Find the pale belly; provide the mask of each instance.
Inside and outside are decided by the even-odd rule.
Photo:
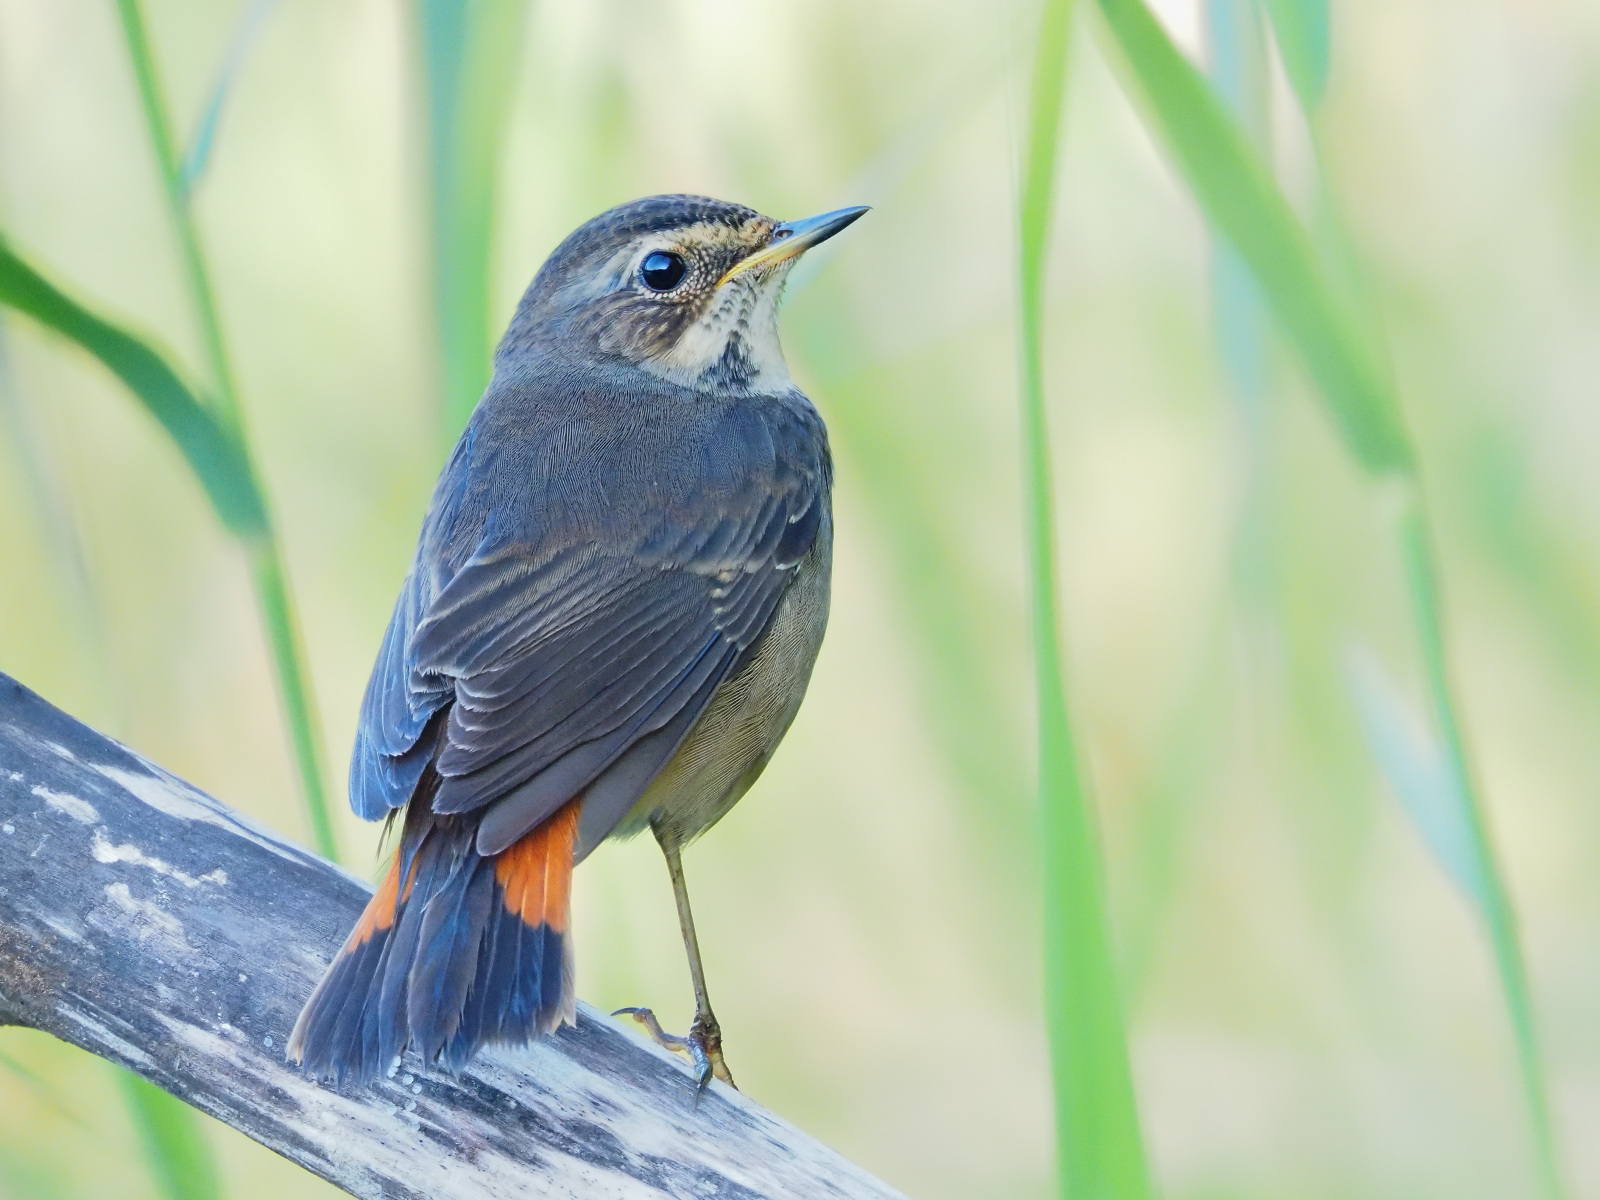
[[[820,528],[814,549],[796,569],[797,577],[783,597],[756,651],[740,672],[723,683],[683,743],[612,835],[626,837],[651,827],[663,841],[683,846],[724,816],[761,774],[799,709],[823,638],[829,608],[832,528],[830,519]]]

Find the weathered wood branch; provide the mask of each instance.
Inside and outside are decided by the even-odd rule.
[[[687,1066],[584,1006],[577,1026],[524,1051],[489,1052],[458,1078],[411,1065],[373,1088],[343,1094],[308,1082],[284,1061],[283,1046],[298,1010],[368,896],[368,885],[266,830],[64,714],[0,674],[0,1022],[32,1026],[117,1062],[359,1197],[550,1197],[889,1198],[898,1194],[720,1083],[698,1099]]]

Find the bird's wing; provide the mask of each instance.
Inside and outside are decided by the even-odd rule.
[[[470,427],[459,440],[438,481],[424,523],[417,557],[401,588],[365,692],[359,716],[349,774],[349,795],[352,808],[363,819],[374,820],[409,802],[437,748],[438,726],[429,724],[453,700],[449,680],[435,680],[413,687],[408,649],[411,636],[427,610],[437,568],[451,557],[440,549],[452,539],[467,491],[475,433]],[[475,539],[482,520],[459,520],[468,537]]]
[[[403,786],[432,757],[442,781],[432,807],[442,814],[484,809],[479,845],[488,854],[509,845],[604,774],[608,827],[621,817],[680,742],[720,682],[764,630],[796,567],[815,541],[827,501],[826,469],[789,470],[767,453],[762,469],[731,472],[719,461],[717,486],[689,505],[671,504],[623,536],[568,538],[552,545],[487,539],[425,605],[410,580],[397,608],[363,713],[380,727],[370,741],[380,765],[369,770],[384,804],[404,803]],[[429,718],[448,706],[437,746],[422,734]]]
[[[374,820],[406,803],[415,791],[426,766],[437,750],[437,737],[424,735],[430,720],[453,699],[447,681],[433,681],[413,691],[406,645],[421,616],[423,581],[415,568],[404,582],[371,675],[362,704],[350,769],[349,794],[352,807],[363,819]]]

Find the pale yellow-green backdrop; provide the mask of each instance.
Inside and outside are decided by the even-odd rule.
[[[1049,1081],[1042,1021],[1015,366],[1015,179],[1036,10],[1029,2],[540,0],[529,9],[495,215],[492,319],[498,329],[544,255],[572,227],[610,204],[654,191],[708,192],[790,218],[858,201],[876,206],[795,289],[785,327],[792,366],[829,421],[838,460],[834,619],[805,707],[764,780],[686,859],[731,1065],[747,1092],[916,1198],[1045,1197],[1053,1184]],[[1480,925],[1379,774],[1361,719],[1425,710],[1383,498],[1360,480],[1288,355],[1276,354],[1266,405],[1253,426],[1214,348],[1207,228],[1126,97],[1097,16],[1085,5],[1072,57],[1046,327],[1071,702],[1101,818],[1141,1115],[1154,1173],[1167,1197],[1508,1197],[1532,1194],[1531,1148],[1504,1005]],[[1328,179],[1353,231],[1433,497],[1465,729],[1522,925],[1569,1193],[1600,1195],[1600,9],[1584,0],[1333,0],[1333,73],[1322,117]],[[400,0],[281,0],[239,69],[196,200],[251,435],[283,537],[304,627],[347,861],[370,869],[377,834],[343,810],[341,783],[360,693],[441,459],[414,29]],[[309,839],[245,568],[166,439],[100,367],[8,314],[0,430],[0,670],[276,829]],[[195,374],[203,362],[115,13],[109,0],[0,2],[0,230],[75,295],[159,338]],[[5,1029],[0,1051],[46,1086],[0,1064],[0,1197],[156,1197],[109,1067],[40,1036]],[[605,848],[576,877],[580,995],[603,1008],[645,1002],[682,1027],[691,1002],[664,871],[650,843]],[[179,130],[193,129],[246,3],[149,0],[145,8]],[[229,1198],[320,1196],[333,1189],[209,1120]],[[1292,198],[1308,200],[1312,156],[1285,83],[1276,80],[1276,161]],[[1204,56],[1201,0],[1157,6],[1182,47]]]

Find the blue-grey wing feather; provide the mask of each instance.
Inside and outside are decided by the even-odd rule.
[[[622,816],[669,758],[721,682],[760,637],[820,526],[832,476],[822,424],[804,401],[763,414],[735,406],[707,418],[697,409],[631,434],[682,443],[650,446],[648,460],[671,462],[675,474],[662,481],[640,470],[637,445],[587,442],[575,424],[564,425],[560,456],[530,454],[478,417],[439,483],[414,568],[398,601],[364,701],[351,772],[352,804],[366,817],[407,802],[426,763],[434,760],[441,780],[432,804],[439,813],[481,810],[480,847],[487,854],[503,849],[574,796],[589,788],[580,840],[590,847]],[[513,466],[521,491],[498,494],[493,484]],[[434,715],[449,708],[441,736],[423,735]],[[525,422],[545,416],[508,405]]]
[[[405,581],[387,629],[362,704],[351,765],[349,787],[352,806],[361,818],[373,820],[409,800],[435,747],[421,737],[430,718],[451,699],[451,689],[442,681],[419,688],[413,686],[406,648],[410,633],[417,623],[418,583],[415,571]]]

